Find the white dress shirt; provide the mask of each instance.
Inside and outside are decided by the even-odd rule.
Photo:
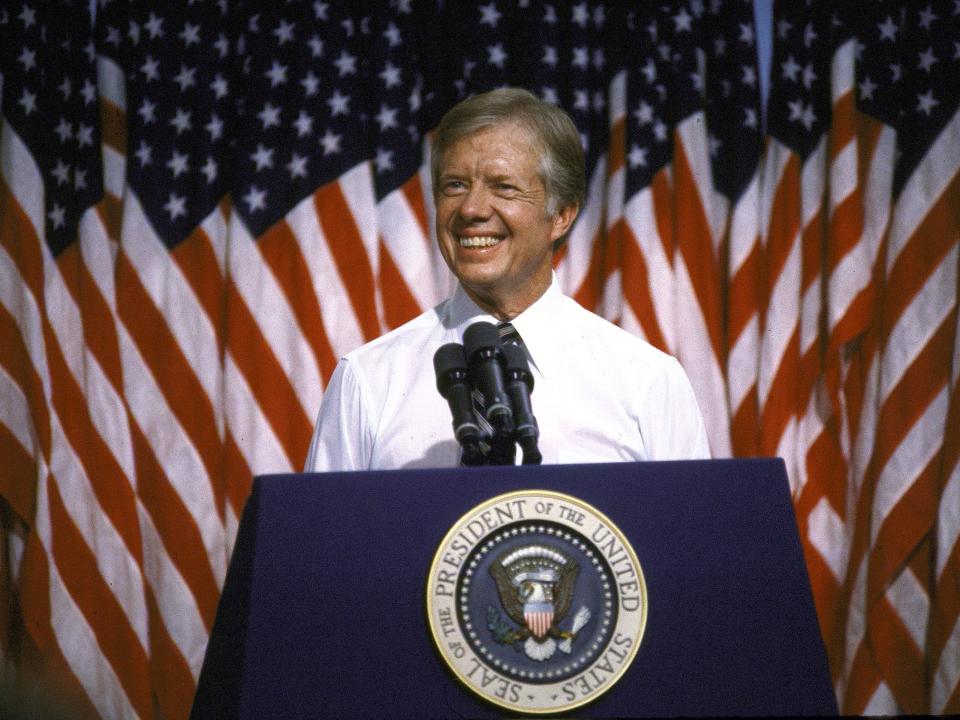
[[[560,292],[555,276],[550,287],[534,304],[510,321],[521,336],[535,380],[531,400],[540,431],[539,446],[545,464],[707,458],[709,451],[703,420],[687,377],[677,360],[585,309]],[[432,359],[436,350],[445,343],[462,341],[464,329],[476,321],[498,322],[478,307],[459,286],[451,298],[409,322],[341,358],[325,392],[304,470],[328,471],[458,466],[461,450],[454,437],[449,406],[437,389]]]

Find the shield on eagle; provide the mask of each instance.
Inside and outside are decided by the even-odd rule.
[[[542,642],[546,640],[555,623],[560,622],[569,610],[572,601],[574,585],[579,568],[576,562],[565,553],[554,547],[534,543],[502,553],[492,565],[490,571],[495,580],[502,605],[511,619],[526,628],[535,641]]]

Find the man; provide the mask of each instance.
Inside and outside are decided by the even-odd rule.
[[[460,283],[452,297],[426,313],[341,358],[326,390],[306,464],[307,471],[457,466],[460,456],[447,404],[436,388],[431,358],[444,343],[462,342],[464,330],[476,321],[510,321],[523,343],[534,379],[532,402],[540,430],[539,446],[545,463],[694,458],[709,456],[704,425],[689,382],[677,361],[588,311],[560,293],[552,268],[552,255],[573,224],[584,196],[584,161],[579,135],[571,119],[561,110],[520,89],[500,89],[464,100],[445,115],[435,134],[432,161],[433,194],[436,207],[436,231],[441,255]]]

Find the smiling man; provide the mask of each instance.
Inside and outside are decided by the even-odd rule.
[[[545,463],[698,458],[710,456],[703,422],[687,377],[676,360],[588,311],[559,291],[551,259],[573,224],[585,195],[584,160],[577,129],[565,112],[521,89],[499,89],[462,101],[444,116],[435,134],[432,165],[438,249],[459,283],[453,297],[404,325],[341,358],[323,398],[305,469],[311,471],[458,466],[461,450],[453,435],[448,406],[437,390],[431,360],[440,345],[462,341],[464,330],[476,321],[509,322],[520,338],[534,377],[533,405],[540,429],[539,447]]]

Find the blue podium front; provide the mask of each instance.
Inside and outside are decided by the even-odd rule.
[[[646,581],[648,606],[645,631],[634,662],[613,687],[574,714],[590,717],[796,715],[837,714],[837,710],[803,559],[783,464],[775,459],[757,459],[555,466],[500,467],[262,476],[256,479],[242,521],[199,682],[193,713],[194,718],[433,717],[498,717],[504,712],[469,691],[449,672],[436,649],[427,623],[426,586],[428,571],[441,540],[464,513],[494,496],[518,490],[546,490],[567,494],[592,505],[617,526],[635,550]]]

